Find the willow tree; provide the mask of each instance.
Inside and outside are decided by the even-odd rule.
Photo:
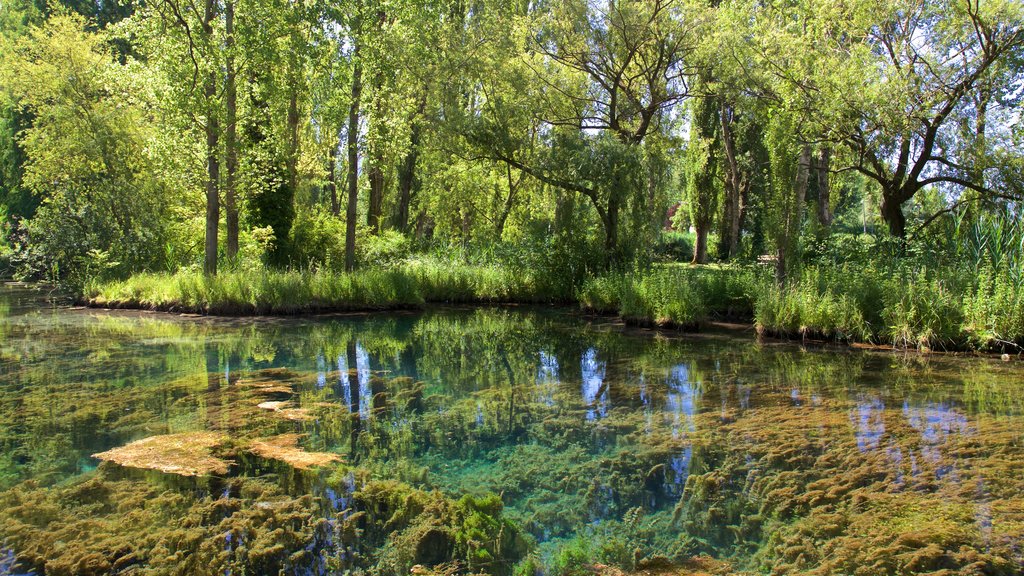
[[[541,105],[536,115],[542,125],[541,133],[551,135],[548,143],[554,155],[540,159],[528,158],[520,148],[489,145],[487,141],[510,142],[499,135],[504,128],[499,118],[483,118],[492,123],[485,139],[477,140],[493,159],[503,161],[546,184],[588,199],[603,228],[605,254],[611,264],[621,261],[620,224],[622,209],[633,202],[643,202],[648,187],[643,184],[643,169],[636,172],[631,180],[622,180],[621,165],[607,162],[608,158],[642,159],[645,139],[654,132],[665,128],[661,122],[666,112],[689,95],[689,79],[692,74],[687,59],[693,52],[705,10],[687,10],[688,3],[670,0],[611,0],[603,5],[583,0],[538,5],[531,14],[524,29],[533,31],[527,36],[525,60],[535,76],[534,98]],[[568,151],[576,151],[575,159],[566,157]],[[607,171],[594,170],[604,165]]]
[[[717,209],[719,194],[719,159],[721,144],[721,130],[720,107],[716,98],[709,95],[693,99],[691,107],[690,139],[686,154],[685,172],[686,176],[685,197],[696,236],[694,248],[693,264],[704,264],[707,259],[707,240]],[[705,74],[701,74],[700,86],[710,85],[710,78]]]
[[[811,146],[798,140],[798,125],[792,116],[774,109],[770,114],[765,140],[770,162],[770,189],[769,200],[766,204],[768,229],[775,247],[776,267],[776,278],[781,284],[799,256],[799,239],[804,217],[804,207],[809,179],[809,172],[811,161]]]
[[[1011,0],[877,0],[849,3],[823,3],[806,0],[790,3],[736,2],[747,10],[738,21],[754,23],[749,35],[756,52],[746,72],[762,77],[780,105],[809,124],[805,132],[833,146],[832,170],[856,170],[877,184],[881,192],[881,214],[893,236],[904,238],[908,222],[903,208],[923,189],[936,186],[952,199],[970,190],[978,197],[1006,197],[1007,193],[991,184],[999,166],[989,160],[1011,145],[1008,131],[986,130],[987,118],[1014,114],[1018,85],[1024,78],[1024,4]]]

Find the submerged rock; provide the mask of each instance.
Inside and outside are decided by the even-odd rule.
[[[191,432],[149,437],[105,452],[94,454],[93,457],[127,467],[152,470],[184,476],[204,476],[214,474],[222,475],[228,472],[231,462],[215,455],[213,450],[225,444],[226,437],[218,433],[208,432]]]

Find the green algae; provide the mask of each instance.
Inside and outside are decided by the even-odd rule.
[[[776,573],[843,574],[920,574],[942,572],[963,574],[1016,574],[1021,572],[1020,542],[1024,539],[1024,505],[1019,496],[1024,484],[1010,472],[1024,456],[1019,433],[992,417],[977,417],[969,434],[931,440],[904,422],[905,409],[881,409],[877,421],[887,424],[875,447],[865,448],[850,431],[849,412],[824,403],[801,414],[783,409],[761,408],[731,424],[716,428],[714,445],[733,449],[712,449],[704,458],[713,463],[705,473],[691,475],[674,517],[685,529],[683,540],[696,549],[733,550],[734,555],[750,557],[751,567]]]
[[[1019,367],[985,360],[838,352],[731,339],[634,338],[611,326],[586,326],[555,315],[487,310],[386,318],[228,323],[84,316],[60,317],[51,328],[26,319],[8,325],[0,367],[0,539],[26,569],[49,573],[253,573],[454,574],[639,575],[755,573],[1020,574],[1024,539],[1022,401]],[[211,452],[234,464],[224,473],[195,479],[95,463],[89,457],[145,438],[194,433],[218,434],[229,439]],[[311,453],[328,459],[307,469],[300,458]],[[281,417],[282,410],[299,410],[300,418]]]
[[[184,433],[149,437],[124,446],[93,455],[94,458],[128,467],[152,470],[185,476],[203,476],[215,474],[223,475],[227,473],[231,462],[215,455],[214,450],[223,446],[227,438],[217,433],[207,432]]]

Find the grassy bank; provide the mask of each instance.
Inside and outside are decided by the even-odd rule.
[[[782,288],[769,284],[762,284],[755,298],[754,320],[759,331],[771,336],[804,337],[841,341],[869,342],[903,348],[1020,352],[1024,346],[1024,294],[1015,280],[1007,276],[990,274],[959,274],[951,270],[892,270],[846,266],[811,267],[804,270],[799,279]]]
[[[254,270],[225,272],[212,277],[196,272],[183,272],[175,274],[139,274],[125,280],[90,284],[85,291],[85,301],[91,306],[185,312],[219,315],[300,314],[321,312],[415,308],[428,302],[441,303],[556,303],[566,301],[569,297],[536,276],[496,266],[457,266],[431,262],[414,262],[390,269],[369,269],[350,274],[327,272]]]
[[[809,265],[782,287],[773,281],[768,270],[736,267],[666,267],[639,274],[612,275],[588,280],[577,295],[584,309],[620,315],[628,321],[639,324],[695,328],[713,319],[753,322],[760,334],[774,337],[869,343],[894,347],[955,351],[972,350],[1017,353],[1024,351],[1024,291],[1015,277],[991,272],[971,273],[948,268],[936,269],[895,266],[841,265]]]
[[[91,306],[142,309],[222,315],[285,314],[415,308],[431,303],[491,304],[504,303],[555,304],[576,303],[590,312],[619,315],[632,324],[691,329],[715,320],[753,322],[761,335],[843,342],[864,342],[905,348],[1020,352],[1024,346],[1024,294],[1010,278],[995,274],[959,275],[949,271],[901,270],[844,265],[809,266],[782,288],[773,282],[767,270],[748,267],[710,267],[665,266],[638,273],[610,274],[585,280],[574,292],[537,274],[495,266],[475,266],[411,261],[389,269],[366,269],[353,274],[259,270],[223,273],[213,278],[192,271],[175,274],[139,274],[126,280],[91,284],[84,297]]]
[[[667,266],[657,267],[644,273],[613,274],[592,279],[586,282],[578,293],[579,304],[585,309],[600,313],[618,314],[630,323],[668,327],[696,328],[711,320],[727,320],[748,321],[752,318],[754,301],[758,291],[759,276],[753,269],[737,267],[711,267]]]

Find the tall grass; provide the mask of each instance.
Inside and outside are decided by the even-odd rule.
[[[956,349],[976,349],[1009,352],[1024,352],[1024,224],[1010,215],[980,217],[970,221],[958,214],[926,240],[901,248],[890,241],[857,239],[833,243],[844,248],[816,255],[817,260],[804,267],[784,288],[761,284],[761,292],[755,296],[755,324],[762,333],[784,336],[808,336],[847,341],[865,341],[905,348]]]
[[[752,314],[754,287],[757,281],[754,269],[735,267],[713,268],[695,268],[683,266],[656,267],[643,273],[613,274],[593,278],[584,283],[578,294],[578,299],[583,308],[596,312],[621,314],[628,322],[692,328],[713,319],[747,319]]]
[[[249,271],[232,271],[210,276],[195,272],[180,272],[176,274],[139,274],[125,280],[92,284],[86,289],[85,298],[90,305],[117,308],[135,308],[223,315],[242,314],[294,314],[329,311],[366,310],[418,307],[427,302],[448,303],[552,303],[560,298],[533,276],[495,266],[460,266],[431,261],[414,261],[389,269],[367,269],[350,274],[321,271],[273,271],[260,268]]]

